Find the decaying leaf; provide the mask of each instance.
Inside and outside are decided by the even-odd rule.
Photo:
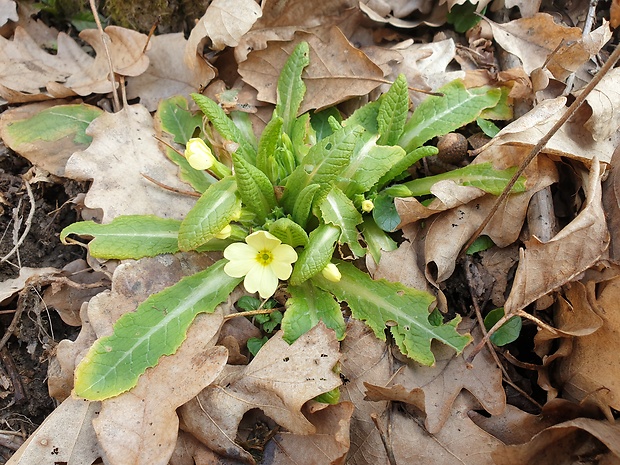
[[[67,163],[66,175],[75,179],[85,180],[93,179],[93,183],[85,201],[86,207],[103,209],[103,222],[107,223],[119,215],[142,214],[151,214],[174,219],[182,219],[194,204],[195,199],[165,190],[144,178],[143,173],[163,184],[186,191],[188,186],[177,179],[176,166],[167,160],[156,141],[152,118],[147,109],[140,105],[132,105],[115,114],[105,113],[94,121],[85,133],[93,138],[93,143],[84,151],[74,153]]]
[[[464,349],[463,355],[454,356],[453,352],[440,347],[435,347],[436,365],[432,367],[427,367],[411,362],[393,377],[389,386],[385,387],[365,383],[367,390],[367,398],[374,401],[381,400],[395,400],[409,403],[426,413],[425,428],[433,435],[439,432],[451,414],[453,402],[464,388],[476,397],[486,411],[492,414],[501,414],[506,405],[505,394],[502,388],[502,374],[487,350],[482,351],[473,359],[472,367],[468,367],[465,359],[472,349],[471,345]],[[461,331],[468,331],[473,325],[473,320],[464,320],[460,326]],[[472,334],[477,342],[481,339],[481,331],[475,330]]]
[[[602,205],[601,192],[601,167],[598,161],[594,158],[586,186],[586,205],[577,217],[548,242],[543,243],[534,237],[526,243],[526,250],[521,250],[519,263],[511,292],[506,302],[505,307],[507,313],[523,308],[530,303],[573,279],[598,261],[608,248],[609,242],[609,234]]]
[[[19,18],[17,12],[17,7],[16,3],[12,0],[0,0],[0,27],[6,24],[8,21],[12,21],[16,22]]]
[[[592,110],[592,116],[586,121],[585,126],[592,134],[594,141],[600,141],[610,137],[617,131],[620,125],[620,117],[618,109],[620,106],[620,93],[617,87],[617,83],[620,76],[620,69],[616,68],[607,73],[588,96],[586,100]]]
[[[39,268],[21,267],[19,277],[12,279],[8,279],[0,283],[0,304],[5,303],[23,289],[30,283],[35,283],[38,279],[59,274],[60,270],[51,267],[43,268]]]
[[[606,180],[603,184],[603,206],[606,216],[609,232],[620,231],[620,176],[619,172],[620,168],[620,147],[614,151],[611,161],[609,174]],[[611,259],[616,260],[620,259],[620,238],[615,234],[611,234],[610,239],[609,254]]]
[[[237,46],[241,37],[252,28],[253,25],[262,15],[261,7],[253,0],[214,0],[209,6],[204,16],[199,21],[191,33],[205,36],[211,39],[211,49],[217,51],[223,50],[226,46],[233,47]]]
[[[252,463],[251,455],[234,442],[240,420],[249,409],[258,408],[280,425],[294,434],[314,434],[317,428],[300,412],[303,404],[318,395],[329,391],[341,384],[340,378],[331,370],[338,359],[338,343],[334,332],[320,323],[289,346],[282,338],[282,331],[278,332],[264,345],[250,364],[245,367],[228,367],[215,383],[208,387],[193,400],[180,408],[183,430],[190,432],[213,450],[224,456],[239,458]]]
[[[318,109],[338,103],[354,96],[365,95],[380,84],[383,78],[383,72],[362,52],[354,47],[337,27],[316,29],[313,33],[303,32],[296,32],[294,41],[285,43],[271,42],[265,50],[252,52],[246,61],[239,64],[239,73],[246,82],[259,90],[258,99],[270,103],[276,103],[276,83],[281,70],[290,53],[300,41],[308,42],[310,49],[310,64],[305,70],[302,77],[307,88],[299,113],[303,113],[311,109]],[[346,61],[342,59],[344,54]]]

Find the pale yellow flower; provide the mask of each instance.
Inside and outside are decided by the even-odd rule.
[[[203,140],[199,138],[192,138],[186,143],[185,156],[191,167],[197,170],[205,170],[211,168],[215,162],[215,158],[213,155],[211,150]]]
[[[293,247],[285,244],[267,231],[258,231],[246,236],[245,243],[233,243],[224,250],[224,257],[229,260],[224,269],[225,273],[232,277],[244,277],[244,288],[251,293],[258,292],[262,299],[267,299],[274,294],[278,285],[278,280],[285,280],[289,278],[292,272],[292,264],[299,258]]]
[[[226,239],[231,236],[232,232],[232,227],[228,223],[219,233],[215,234],[215,238],[223,240]]]
[[[362,211],[367,212],[367,213],[372,211],[374,208],[374,203],[370,200],[364,200],[363,202],[362,200],[361,207]]]
[[[338,282],[340,281],[342,276],[341,273],[336,265],[332,263],[329,263],[329,264],[325,266],[321,272],[324,277],[328,280],[334,282]]]

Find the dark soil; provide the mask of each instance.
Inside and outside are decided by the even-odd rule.
[[[15,329],[0,350],[0,463],[5,463],[19,446],[56,407],[55,401],[49,397],[47,386],[47,362],[59,341],[66,338],[75,339],[79,328],[73,328],[64,324],[54,309],[46,306],[41,297],[42,291],[41,286],[29,286],[10,301],[0,305],[0,338],[7,333],[16,314]],[[60,243],[59,234],[63,228],[77,220],[77,215],[68,200],[85,191],[87,186],[67,179],[60,179],[58,183],[35,183],[31,186],[35,204],[35,210],[30,229],[17,254],[0,264],[0,282],[17,277],[21,267],[52,267],[60,269],[73,260],[84,257],[79,247],[65,247]],[[23,234],[31,202],[22,177],[30,168],[29,162],[0,145],[0,258],[5,256],[14,248],[15,224],[21,222],[17,237]],[[15,439],[11,442],[2,441],[4,431]]]

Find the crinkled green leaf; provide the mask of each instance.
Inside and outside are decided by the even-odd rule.
[[[235,125],[243,135],[246,140],[256,149],[258,144],[257,143],[256,136],[254,132],[252,122],[249,113],[241,111],[231,111],[229,116]]]
[[[331,107],[326,109],[319,112],[316,112],[311,115],[311,124],[316,133],[316,137],[317,141],[319,141],[330,135],[334,132],[331,127],[329,123],[330,116],[340,122],[342,121],[342,117],[340,113],[336,107]]]
[[[292,215],[292,219],[304,229],[308,220],[315,195],[320,189],[320,184],[310,184],[303,189],[298,195],[293,208]]]
[[[402,133],[405,126],[409,108],[409,101],[408,86],[406,78],[403,74],[400,74],[389,89],[380,99],[380,105],[377,117],[378,129],[380,136],[377,144],[384,145],[392,145],[396,144]]]
[[[342,126],[353,126],[360,125],[367,131],[372,134],[378,134],[378,124],[377,120],[380,106],[380,101],[374,101],[363,106],[358,109],[348,118],[342,122]]]
[[[356,257],[360,257],[365,254],[365,250],[359,243],[360,235],[356,226],[362,222],[362,217],[352,202],[338,187],[334,186],[327,192],[327,194],[318,204],[323,221],[339,227],[341,231],[341,235],[339,239],[339,243],[346,243]]]
[[[308,236],[304,229],[300,225],[288,218],[280,218],[269,226],[269,232],[272,234],[284,243],[289,245],[295,248],[301,246],[305,247],[308,243]]]
[[[374,200],[374,208],[372,212],[373,219],[380,228],[385,231],[391,232],[395,231],[401,221],[401,220],[394,203],[394,197],[382,191]]]
[[[224,139],[236,142],[239,146],[238,151],[243,158],[254,165],[256,161],[256,150],[251,141],[246,138],[244,134],[235,124],[218,104],[209,98],[203,95],[194,93],[191,96],[204,114]]]
[[[391,167],[380,179],[377,183],[377,189],[380,189],[399,176],[411,166],[424,157],[435,155],[438,153],[438,148],[431,146],[422,146],[408,153]]]
[[[481,90],[476,88],[466,89],[462,81],[455,80],[439,89],[443,96],[429,96],[416,108],[411,118],[406,124],[398,143],[408,153],[434,137],[449,133],[475,120],[485,108],[491,108],[497,104],[501,96],[501,90],[494,88],[485,88]]]
[[[237,185],[234,177],[226,177],[209,187],[200,198],[194,207],[190,210],[181,224],[179,232],[179,249],[183,251],[193,250],[208,242],[226,226],[230,223],[238,213],[241,207],[241,200],[238,194]]]
[[[159,123],[160,129],[174,136],[174,142],[181,144],[186,145],[189,139],[193,137],[196,129],[200,127],[202,122],[200,115],[195,115],[189,110],[187,100],[181,96],[176,96],[160,101],[155,117],[155,121]],[[217,180],[204,170],[197,170],[191,167],[185,157],[181,155],[171,148],[166,146],[165,151],[169,159],[179,166],[180,172],[180,178],[191,185],[196,191],[202,193],[212,184]]]
[[[440,180],[451,180],[459,185],[476,187],[494,195],[500,195],[518,168],[514,167],[508,168],[504,170],[498,170],[494,168],[491,162],[476,164],[471,164],[465,167],[446,172],[438,175],[420,178],[401,184],[410,190],[412,196],[419,196],[431,194],[431,187]],[[521,176],[510,192],[516,193],[525,191],[525,177]]]
[[[316,144],[317,140],[316,133],[311,123],[309,113],[304,113],[294,121],[291,138],[293,152],[294,152],[296,163],[295,167],[304,159],[312,146]]]
[[[327,184],[336,179],[349,162],[354,149],[356,140],[364,130],[359,126],[345,127],[322,140],[312,147],[303,161],[288,178],[282,199],[282,204],[291,212],[297,197],[302,190],[312,183]]]
[[[292,274],[289,279],[289,283],[294,286],[299,285],[321,271],[330,262],[340,235],[340,228],[329,224],[322,224],[309,234],[309,243],[303,250],[294,266]]]
[[[315,286],[310,281],[306,281],[298,286],[289,286],[287,290],[291,295],[286,304],[287,308],[281,324],[284,334],[283,339],[290,344],[315,326],[322,320],[328,328],[333,329],[336,333],[338,340],[342,340],[345,335],[346,325],[339,305],[331,294]]]
[[[507,321],[497,330],[490,336],[491,343],[501,347],[517,340],[520,334],[522,326],[522,319],[518,316],[514,316]],[[484,324],[487,331],[491,329],[504,315],[504,308],[502,307],[490,311],[484,319]]]
[[[354,318],[363,320],[373,331],[378,339],[385,340],[385,329],[388,327],[401,352],[408,357],[424,365],[433,365],[435,361],[430,342],[434,339],[453,348],[459,354],[471,340],[470,335],[461,335],[455,330],[460,320],[458,316],[449,322],[438,326],[432,325],[429,321],[429,306],[436,299],[429,293],[404,286],[400,283],[394,283],[383,280],[374,280],[353,265],[345,262],[339,262],[338,266],[342,276],[340,282],[331,282],[319,274],[312,278],[313,283],[336,296],[341,301],[346,301]]]
[[[481,17],[486,11],[486,5],[479,15],[476,11],[478,6],[478,2],[465,1],[464,3],[458,4],[453,4],[447,15],[447,23],[453,25],[456,32],[464,33],[475,26],[481,21]]]
[[[307,42],[300,42],[290,55],[280,73],[277,86],[277,102],[275,110],[275,114],[282,118],[284,122],[283,129],[287,134],[292,135],[293,125],[297,116],[301,103],[306,91],[306,87],[301,77],[302,72],[305,67],[309,65],[309,46]]]
[[[75,394],[90,400],[101,400],[115,396],[130,389],[136,385],[139,377],[148,368],[156,365],[161,356],[175,353],[185,338],[189,327],[196,315],[203,312],[210,313],[225,300],[242,279],[229,277],[224,271],[225,260],[220,260],[209,268],[194,275],[184,278],[176,284],[150,297],[138,306],[135,312],[126,313],[115,323],[113,334],[97,340],[75,370]]]
[[[103,259],[138,259],[144,257],[150,257],[167,253],[174,253],[179,251],[178,242],[178,233],[181,221],[172,219],[166,219],[151,215],[129,215],[116,217],[110,224],[99,224],[92,221],[86,221],[74,223],[61,230],[60,240],[67,245],[66,237],[71,234],[95,237],[89,244],[89,251],[92,256]]]
[[[395,250],[398,246],[396,242],[384,231],[379,227],[370,215],[364,215],[362,226],[362,233],[368,249],[377,265],[380,261],[382,251],[390,251]]]
[[[514,115],[513,110],[512,98],[509,95],[512,88],[505,86],[503,86],[498,89],[502,92],[498,103],[494,106],[483,110],[480,115],[480,118],[495,120],[512,120]],[[484,86],[476,89],[493,89],[489,86]]]
[[[238,192],[245,206],[250,209],[255,213],[258,223],[262,224],[277,204],[273,186],[267,176],[260,170],[236,153],[232,155],[234,165]]]
[[[274,186],[278,177],[278,171],[275,167],[275,159],[274,155],[278,146],[282,132],[283,120],[279,117],[274,117],[268,122],[261,135],[258,145],[258,149],[256,161],[256,167],[266,174]]]

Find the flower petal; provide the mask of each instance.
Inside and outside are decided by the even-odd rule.
[[[244,286],[249,293],[258,292],[262,299],[266,299],[272,296],[276,291],[278,284],[278,279],[274,272],[270,267],[256,266],[249,271],[244,280]]]
[[[268,232],[264,231],[257,231],[247,236],[245,240],[248,245],[252,247],[258,251],[267,250],[271,251],[281,244],[281,241],[274,236]]]
[[[287,280],[292,273],[292,266],[289,262],[285,262],[279,261],[274,260],[269,266],[276,276],[281,280]]]
[[[289,245],[285,244],[281,244],[274,248],[272,252],[274,257],[274,261],[284,262],[289,263],[293,263],[298,260],[298,256],[294,248]]]
[[[234,260],[255,260],[257,252],[255,249],[243,243],[233,243],[226,247],[224,251],[224,257],[229,260],[233,261]]]

